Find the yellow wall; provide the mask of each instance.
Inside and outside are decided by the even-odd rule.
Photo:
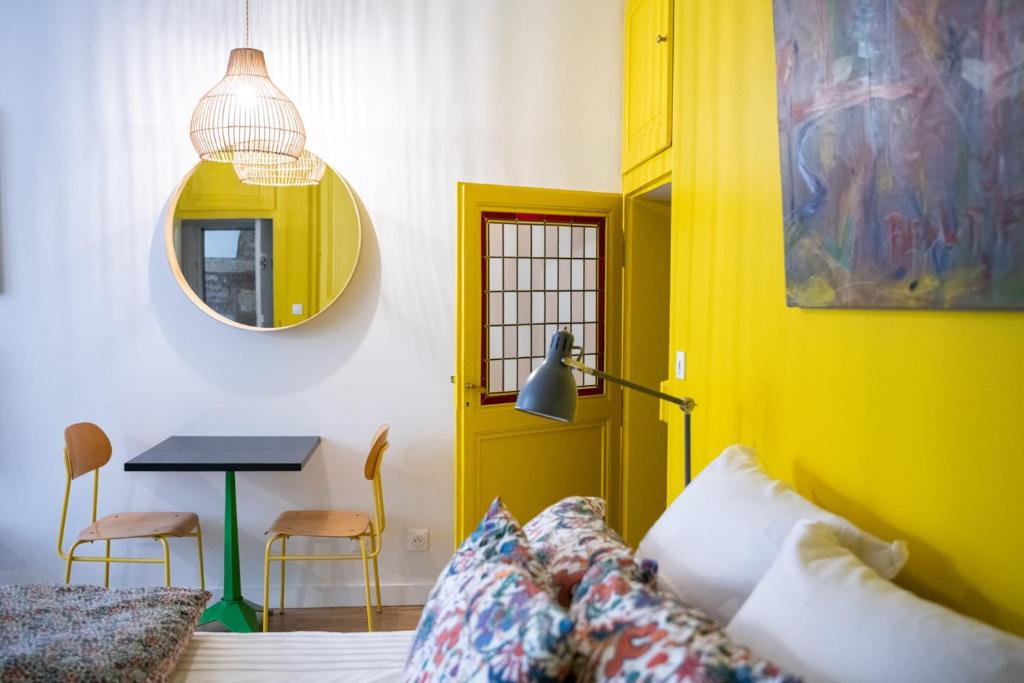
[[[676,3],[675,126],[673,137],[673,251],[671,348],[688,351],[688,379],[666,383],[667,389],[694,395],[699,405],[694,415],[696,470],[732,441],[757,446],[767,467],[815,501],[879,535],[907,539],[912,555],[899,582],[923,595],[1007,629],[1024,635],[1024,324],[1024,313],[802,310],[785,306],[771,0],[691,0]],[[669,498],[681,488],[681,458],[669,457]],[[681,452],[680,421],[671,410],[669,454]]]
[[[359,254],[361,241],[358,209],[349,188],[341,178],[329,169],[317,189],[316,197],[319,216],[319,265],[314,287],[316,310],[322,310],[329,306],[338,295],[347,285],[353,274]],[[332,226],[328,230],[323,226]]]

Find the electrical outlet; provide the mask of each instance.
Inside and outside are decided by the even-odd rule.
[[[429,529],[408,529],[406,533],[406,550],[412,552],[425,552],[429,550]]]
[[[686,370],[686,359],[684,351],[676,351],[675,376],[677,380],[685,380]]]

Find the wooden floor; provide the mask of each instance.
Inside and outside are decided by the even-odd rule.
[[[332,607],[330,608],[287,608],[282,614],[272,610],[270,617],[269,631],[275,632],[294,631],[313,631],[350,632],[367,630],[365,607]],[[384,606],[381,614],[374,613],[374,631],[384,631],[413,630],[417,626],[422,610],[421,605]],[[201,631],[224,631],[223,627],[216,623],[197,627]]]
[[[287,609],[282,613],[271,613],[269,631],[321,631],[342,632],[367,631],[366,613],[364,607],[335,607],[333,608],[303,608]],[[384,631],[413,630],[417,626],[422,610],[422,605],[413,606],[384,606],[380,614],[374,613],[374,631]]]

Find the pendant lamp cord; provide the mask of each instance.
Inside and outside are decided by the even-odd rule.
[[[245,46],[246,48],[250,47],[250,4],[249,0],[246,0],[245,5]]]

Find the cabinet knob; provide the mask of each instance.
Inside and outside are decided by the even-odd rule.
[[[667,35],[662,34],[658,34],[656,37],[656,43],[660,43],[667,42],[668,38],[667,39]]]

